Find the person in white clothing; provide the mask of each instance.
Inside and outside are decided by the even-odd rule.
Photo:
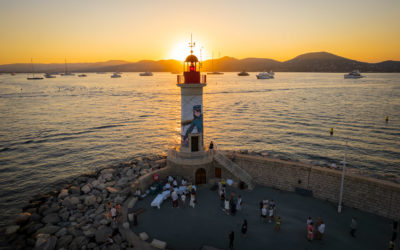
[[[261,219],[262,223],[264,223],[267,215],[267,210],[266,205],[263,205],[262,209],[261,210]]]
[[[178,185],[177,186],[177,181],[175,180],[173,180],[173,187],[177,187]]]
[[[241,210],[243,202],[241,196],[239,195],[236,206],[236,210],[239,211]]]
[[[271,223],[274,217],[274,208],[271,206],[268,212],[269,212],[269,223]]]
[[[317,231],[318,229],[317,234],[317,240],[322,240],[325,229],[325,225],[323,221],[322,221],[320,225],[318,226]]]
[[[230,205],[229,207],[229,201],[226,197],[224,203],[224,207],[226,214],[230,215],[229,214]]]
[[[183,209],[185,206],[186,196],[184,192],[181,196],[182,204]]]
[[[168,182],[173,182],[174,178],[172,176],[168,176]]]
[[[191,194],[190,205],[191,207],[195,208],[195,195],[193,193]]]
[[[312,222],[312,218],[310,217],[309,216],[306,222],[307,226],[308,225]]]
[[[115,222],[117,215],[117,211],[114,205],[111,209],[111,214],[112,220],[114,220]]]

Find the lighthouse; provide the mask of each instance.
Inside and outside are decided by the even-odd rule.
[[[196,45],[192,41],[188,44],[191,49],[191,54],[186,57],[183,67],[183,75],[177,75],[177,85],[181,90],[181,137],[180,152],[200,152],[204,151],[204,138],[203,115],[203,89],[206,85],[206,75],[201,75],[200,70],[200,63],[197,57],[193,53],[193,47]]]

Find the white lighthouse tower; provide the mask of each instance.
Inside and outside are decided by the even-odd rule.
[[[181,143],[179,152],[199,152],[204,151],[204,145],[203,112],[203,89],[206,85],[206,75],[200,75],[200,63],[195,55],[194,56],[192,48],[196,45],[191,41],[189,45],[191,48],[191,54],[186,59],[184,63],[183,76],[178,76],[177,81],[177,86],[181,88]]]
[[[184,61],[183,70],[183,75],[177,75],[177,85],[181,90],[181,122],[180,145],[173,149],[169,150],[168,157],[168,164],[176,175],[186,176],[191,181],[197,184],[206,183],[211,170],[213,157],[211,152],[206,150],[204,145],[203,106],[203,89],[206,85],[206,75],[201,75],[200,70],[200,63],[198,59],[193,53],[193,48],[196,44],[192,41],[188,44],[191,48],[191,52]]]

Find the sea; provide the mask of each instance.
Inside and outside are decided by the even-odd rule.
[[[153,76],[142,77],[137,73],[122,73],[122,78],[111,78],[111,73],[103,74],[88,73],[86,79],[75,76],[65,76],[28,82],[26,74],[0,74],[0,224],[2,228],[12,222],[21,209],[34,195],[60,188],[65,181],[92,170],[118,164],[140,156],[165,154],[169,148],[174,147],[180,143],[180,88],[176,86],[176,74],[155,72]],[[222,75],[208,75],[203,99],[204,137],[206,146],[212,140],[219,150],[246,150],[282,159],[288,159],[323,166],[341,166],[345,153],[348,168],[376,178],[387,178],[399,181],[400,171],[400,74],[366,73],[363,79],[344,79],[343,73],[286,73],[276,72],[275,79],[257,80],[254,72],[247,76],[239,76],[235,73],[226,73]],[[330,135],[331,127],[335,133]]]

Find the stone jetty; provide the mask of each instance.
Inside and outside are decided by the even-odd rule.
[[[166,156],[148,156],[134,158],[131,162],[122,163],[114,167],[101,169],[79,176],[63,188],[33,197],[20,214],[16,216],[14,225],[8,226],[4,232],[9,246],[16,249],[128,249],[137,246],[132,240],[133,236],[121,231],[130,225],[122,225],[127,220],[121,217],[130,196],[131,198],[136,190],[133,184],[140,177],[166,166]],[[122,204],[119,219],[114,221],[108,216],[109,212],[108,204]],[[112,234],[112,243],[108,238]],[[134,205],[131,199],[130,206]]]

